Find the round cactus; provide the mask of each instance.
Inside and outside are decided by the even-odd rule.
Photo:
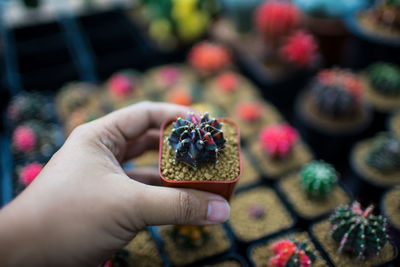
[[[29,185],[37,176],[41,171],[43,167],[43,165],[36,162],[34,162],[23,167],[20,172],[19,177],[19,182],[25,186]]]
[[[306,192],[309,196],[316,197],[324,197],[330,194],[333,190],[337,183],[338,177],[337,173],[333,167],[333,166],[329,164],[322,161],[313,161],[302,168],[300,173],[301,181],[301,186]]]
[[[388,173],[398,171],[400,170],[400,141],[394,134],[390,133],[382,133],[375,137],[370,149],[365,159],[366,163],[370,166],[379,171],[383,173]]]
[[[375,255],[378,255],[380,251],[388,241],[386,219],[380,215],[377,216],[372,214],[373,206],[369,206],[366,210],[362,210],[359,202],[355,202],[351,205],[342,205],[337,208],[336,209],[330,218],[331,228],[330,236],[339,244],[339,252],[349,252],[362,259]]]
[[[238,78],[236,73],[232,72],[226,72],[221,74],[217,77],[217,78],[216,82],[218,86],[219,89],[224,92],[229,93],[236,91],[238,88]]]
[[[284,1],[270,0],[271,1],[266,1],[258,7],[255,13],[255,25],[257,29],[263,36],[266,40],[270,39],[271,40],[287,35],[298,27],[301,21],[301,14],[299,10],[296,5],[288,1]]]
[[[280,51],[281,56],[283,59],[285,61],[299,67],[310,67],[315,60],[318,53],[318,46],[316,41],[314,37],[310,34],[303,31],[298,31],[286,38],[285,42],[281,48]]]
[[[188,57],[189,62],[193,68],[203,73],[212,74],[222,70],[228,66],[231,62],[231,54],[229,50],[224,46],[209,42],[204,41],[195,45],[189,52]]]
[[[18,151],[24,153],[28,153],[34,150],[37,145],[37,136],[35,132],[31,127],[22,125],[16,128],[13,133],[12,140],[12,146]]]
[[[185,248],[197,248],[203,246],[207,241],[210,235],[210,230],[209,226],[199,226],[179,225],[174,225],[171,234],[173,239],[180,247]]]
[[[165,66],[161,68],[157,74],[156,79],[159,84],[164,85],[167,87],[175,84],[178,82],[182,75],[181,71],[177,68],[172,66]]]
[[[171,134],[168,138],[168,143],[175,152],[175,160],[178,161],[184,162],[195,168],[207,162],[215,163],[217,160],[219,151],[225,147],[226,140],[223,135],[223,131],[221,130],[222,124],[215,119],[210,119],[208,113],[205,113],[200,119],[192,113],[188,113],[186,119],[178,118],[176,122],[173,122],[174,129],[173,129]]]
[[[384,95],[391,96],[395,96],[400,94],[400,68],[393,64],[381,62],[373,64],[367,68],[367,73],[368,77],[373,89],[380,93]]]
[[[261,118],[263,111],[263,105],[258,102],[242,102],[238,104],[236,108],[236,112],[240,118],[244,121],[249,122],[253,122],[257,121]]]
[[[334,69],[327,69],[329,70],[324,70],[318,73],[311,86],[311,91],[315,106],[318,110],[326,116],[334,118],[345,118],[353,116],[360,113],[361,107],[361,99],[363,87],[363,83],[355,74],[348,70]]]
[[[48,100],[44,96],[37,93],[24,93],[13,97],[8,107],[7,112],[7,118],[14,123],[17,123],[33,119],[36,119],[44,121],[51,119],[52,115],[51,106]]]
[[[72,82],[64,86],[57,95],[57,106],[61,115],[66,118],[74,111],[86,107],[89,103],[94,94],[97,90],[96,86],[92,84],[83,82]]]
[[[292,150],[298,139],[298,131],[286,123],[283,124],[273,124],[262,129],[260,136],[260,142],[261,146],[270,157],[276,159],[283,159],[289,156]]]
[[[270,248],[274,255],[274,256],[270,258],[269,263],[269,267],[280,267],[284,266],[299,267],[311,267],[317,256],[312,251],[308,249],[308,241],[300,242],[295,242],[291,240],[281,240],[272,244]]]
[[[189,106],[193,103],[193,98],[189,88],[183,87],[177,87],[170,90],[167,95],[167,100],[169,103],[173,103],[178,105]]]
[[[137,82],[134,77],[134,75],[127,71],[123,72],[117,73],[111,76],[108,82],[108,89],[111,95],[117,98],[121,99],[130,95],[133,93],[137,86]]]

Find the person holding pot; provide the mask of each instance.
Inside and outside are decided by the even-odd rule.
[[[158,148],[159,136],[158,129],[163,121],[188,113],[188,108],[164,103],[142,102],[117,111],[97,120],[77,127],[36,178],[17,198],[0,210],[0,260],[3,266],[96,266],[111,257],[112,253],[123,247],[134,238],[139,231],[150,225],[177,224],[217,224],[228,220],[230,210],[228,202],[220,196],[196,190],[161,187],[159,174],[153,170],[136,169],[128,173],[120,166],[126,161],[138,156],[147,150]]]

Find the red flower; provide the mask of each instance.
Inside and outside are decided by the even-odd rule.
[[[291,152],[294,145],[298,139],[298,134],[297,130],[293,128],[286,123],[284,124],[274,124],[266,127],[261,130],[260,139],[260,143],[262,147],[268,155],[274,158],[279,158],[279,159],[287,157]]]
[[[285,43],[282,47],[280,52],[283,59],[288,62],[296,65],[300,67],[309,67],[312,63],[316,56],[318,52],[318,46],[315,39],[312,35],[302,31],[297,31],[286,39]]]
[[[22,152],[29,152],[33,150],[35,148],[36,144],[36,135],[34,131],[29,127],[27,126],[18,126],[13,133],[12,142],[13,147]]]
[[[29,164],[22,168],[19,179],[22,184],[26,186],[30,184],[37,176],[39,174],[43,167],[43,165],[35,162],[36,163],[33,163]]]
[[[119,73],[117,73],[112,76],[109,81],[109,85],[108,87],[111,94],[117,97],[122,98],[129,95],[133,92],[134,88],[134,85],[133,85],[131,80],[126,75]]]
[[[299,26],[301,18],[301,14],[299,10],[296,5],[288,1],[282,1],[273,0],[265,2],[259,6],[255,13],[255,25],[259,32],[267,38],[273,38],[285,35],[296,29]]]
[[[189,53],[188,58],[189,62],[196,70],[213,73],[217,72],[228,66],[231,62],[231,54],[227,48],[221,45],[216,44],[209,42],[204,41],[197,44],[193,47]]]

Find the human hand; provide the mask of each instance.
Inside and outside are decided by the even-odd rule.
[[[143,102],[114,112],[104,117],[76,128],[59,151],[51,159],[39,175],[18,197],[0,211],[0,261],[7,266],[74,266],[97,265],[111,256],[114,251],[124,246],[135,236],[137,232],[150,225],[175,224],[212,224],[224,222],[229,217],[229,205],[221,196],[195,190],[160,187],[160,177],[155,173],[151,173],[140,170],[127,174],[120,165],[124,162],[139,155],[149,149],[157,149],[159,140],[158,128],[164,120],[185,115],[188,109],[180,106],[159,103]]]

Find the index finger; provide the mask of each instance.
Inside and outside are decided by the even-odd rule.
[[[116,111],[108,115],[93,122],[92,128],[93,127],[99,140],[111,150],[116,157],[120,159],[124,158],[125,149],[127,142],[143,134],[150,128],[159,128],[163,122],[169,119],[173,119],[179,116],[184,116],[190,109],[187,107],[164,103],[148,102],[141,102]]]

